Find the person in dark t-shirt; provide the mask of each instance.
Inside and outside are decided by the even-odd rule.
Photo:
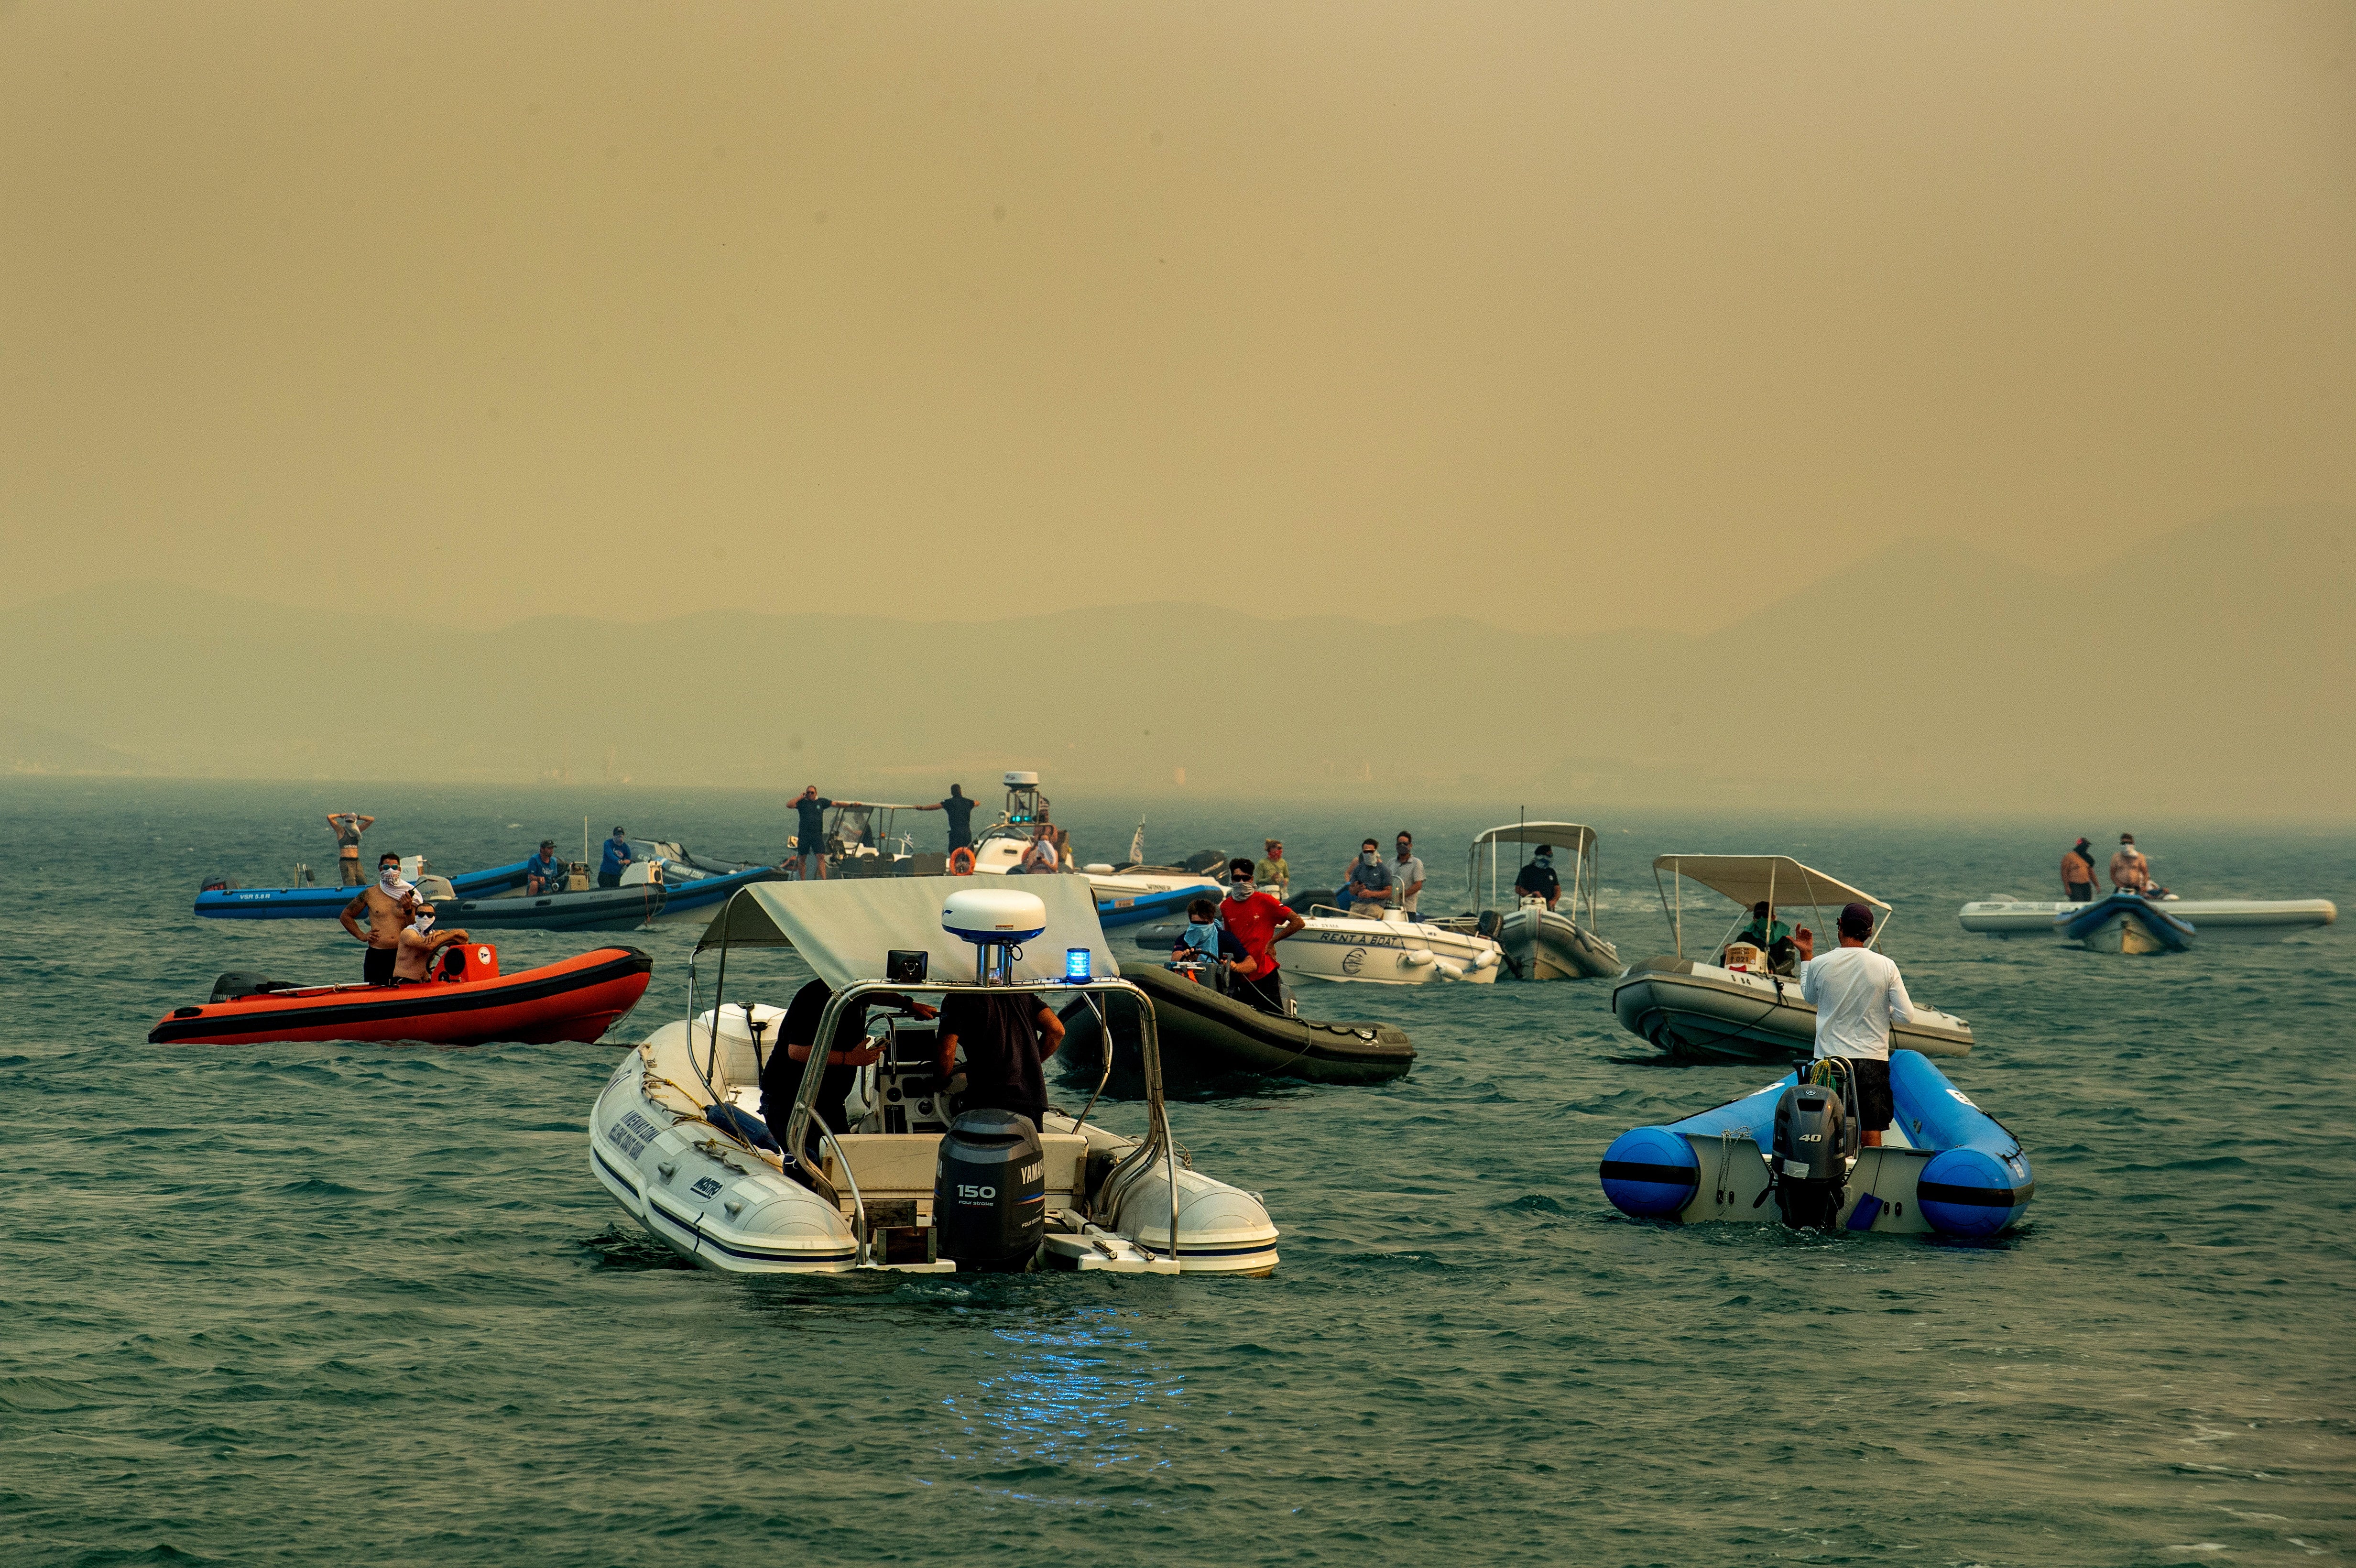
[[[1543,898],[1549,909],[1554,908],[1560,895],[1559,878],[1552,864],[1552,846],[1540,845],[1533,860],[1524,865],[1518,872],[1513,890],[1516,895]]]
[[[958,1049],[963,1046],[967,1086],[958,1104],[958,1110],[999,1109],[1028,1116],[1035,1129],[1042,1127],[1046,1104],[1043,1063],[1059,1049],[1065,1028],[1040,993],[1012,994],[960,991],[947,997],[940,1011],[938,1070],[944,1083],[953,1074]]]
[[[819,795],[815,784],[806,786],[805,792],[791,803],[798,815],[796,859],[799,861],[801,880],[824,879],[827,873],[823,811],[836,803]]]
[[[824,1013],[834,994],[825,981],[814,979],[801,987],[789,1006],[760,1078],[763,1119],[782,1145],[793,1104]],[[936,1017],[936,1010],[894,993],[878,993],[847,1008],[836,1029],[813,1109],[831,1131],[840,1134],[848,1130],[845,1102],[855,1083],[858,1069],[880,1059],[882,1047],[870,1043],[866,1032],[868,1009],[879,1006],[905,1008],[921,1019]],[[806,1150],[815,1158],[818,1144],[815,1121],[804,1138]]]
[[[952,851],[962,847],[970,847],[973,841],[970,827],[970,820],[975,802],[962,794],[961,784],[953,784],[948,796],[936,805],[917,806],[918,810],[928,811],[937,810],[947,813],[948,848]]]

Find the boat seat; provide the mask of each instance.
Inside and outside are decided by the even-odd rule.
[[[933,1193],[940,1134],[845,1134],[836,1139],[863,1198],[930,1198]],[[1088,1140],[1080,1135],[1043,1133],[1040,1136],[1045,1165],[1044,1186],[1050,1193],[1076,1191],[1085,1165]],[[841,1181],[833,1148],[827,1149],[822,1157],[822,1173],[847,1194],[849,1185]]]

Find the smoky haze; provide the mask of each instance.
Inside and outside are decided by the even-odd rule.
[[[479,778],[580,773],[787,784],[649,742],[658,715],[753,733],[764,753],[879,785],[910,770],[1045,761],[1099,788],[1306,792],[1357,783],[1737,800],[1766,772],[1831,804],[2038,805],[2143,791],[2155,807],[2345,812],[2347,539],[2356,489],[2356,12],[2343,5],[975,5],[963,8],[0,5],[0,596],[20,625],[0,703],[0,767],[380,777],[339,717],[399,659],[464,661],[474,684],[420,715],[446,767]],[[977,705],[975,620],[1024,644],[1020,679]]]

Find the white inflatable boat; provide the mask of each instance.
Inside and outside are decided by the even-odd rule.
[[[786,1014],[778,1008],[730,1000],[660,1029],[623,1058],[593,1106],[587,1136],[593,1177],[648,1234],[698,1266],[745,1274],[1051,1267],[1141,1273],[1265,1275],[1278,1266],[1277,1232],[1258,1198],[1193,1169],[1170,1132],[1151,1001],[1119,976],[1083,879],[1040,878],[1019,891],[957,878],[768,883],[742,890],[710,924],[697,952],[718,951],[723,988],[729,952],[791,944],[833,991],[814,1038],[830,1040],[848,1010],[863,1003],[886,1014],[871,1032],[884,1051],[850,1098],[858,1124],[837,1131],[816,1110],[825,1052],[802,1072],[788,1125],[773,1129],[761,1120],[760,1074]],[[1039,1126],[1003,1111],[958,1114],[936,1077],[937,1027],[907,1004],[972,992],[1130,997],[1141,1020],[1147,1129],[1140,1138],[1117,1135],[1079,1113],[1051,1110]],[[945,909],[1014,910],[1013,924],[945,929]]]
[[[1287,978],[1393,985],[1420,985],[1440,982],[1494,984],[1503,966],[1504,949],[1497,941],[1480,933],[1473,920],[1413,921],[1402,911],[1385,910],[1381,920],[1352,915],[1326,906],[1313,906],[1303,928],[1280,941],[1274,949],[1281,972]]]
[[[2265,943],[2337,922],[2337,906],[2330,901],[2186,900],[2171,896],[2153,901],[2154,907],[2190,925],[2196,933],[2195,944]],[[1965,931],[1998,936],[2062,937],[2072,918],[2095,906],[2081,902],[1994,899],[1964,904],[1958,917]]]

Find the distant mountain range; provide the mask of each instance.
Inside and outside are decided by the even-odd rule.
[[[1509,630],[1454,618],[1379,629],[1332,615],[1274,620],[1183,603],[1066,610],[985,624],[711,610],[643,624],[549,616],[484,632],[434,624],[429,608],[329,610],[217,598],[136,581],[57,597],[18,610],[1,665],[0,769],[244,776],[714,783],[931,799],[954,777],[985,796],[1001,766],[1036,766],[1076,791],[1300,796],[1502,791],[1572,806],[1710,802],[1735,807],[2007,811],[2095,805],[2199,814],[2347,815],[2356,750],[2350,606],[2356,598],[2356,508],[2314,507],[2235,514],[2166,538],[2088,573],[2055,577],[1960,546],[1901,541],[1706,635],[1579,631],[1579,583],[1547,583],[1530,601],[1560,627]],[[1749,546],[1694,557],[1694,576],[1741,573]],[[909,614],[930,587],[912,580],[893,603]]]

